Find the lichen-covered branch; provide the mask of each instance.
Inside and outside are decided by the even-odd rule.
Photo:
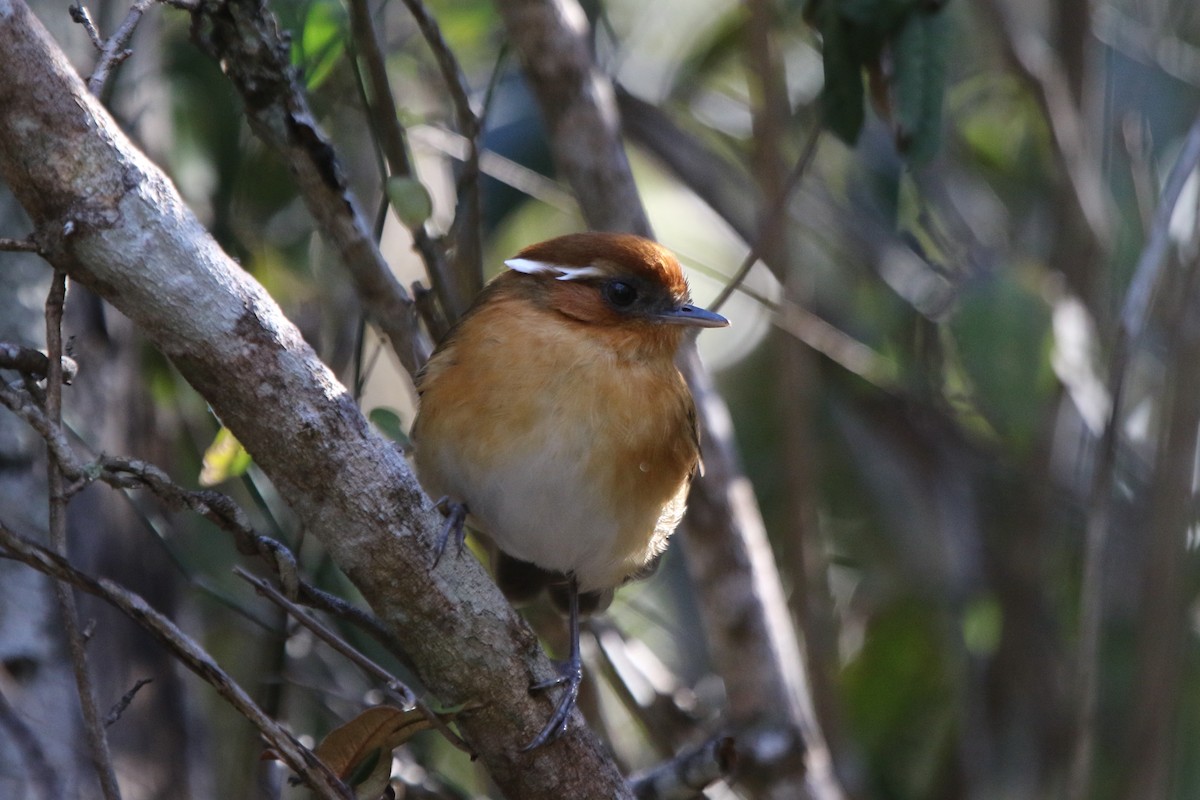
[[[264,290],[220,249],[187,208],[166,177],[135,148],[87,89],[22,1],[0,0],[0,171],[30,217],[43,257],[118,308],[169,358],[250,453],[311,534],[316,537],[402,643],[421,682],[445,704],[478,703],[478,709],[461,716],[458,725],[501,790],[510,798],[629,797],[625,782],[594,735],[574,716],[566,735],[553,746],[523,755],[517,749],[539,729],[551,709],[551,699],[529,695],[528,686],[554,673],[532,633],[472,558],[447,559],[433,572],[431,546],[439,523],[400,453],[372,431],[347,390],[339,384]]]

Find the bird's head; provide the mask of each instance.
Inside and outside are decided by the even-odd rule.
[[[542,307],[556,312],[576,323],[594,327],[591,334],[642,349],[662,349],[674,353],[687,327],[722,327],[730,324],[724,317],[691,304],[688,286],[678,262],[672,253],[655,242],[635,235],[591,232],[566,235],[531,245],[504,263],[512,270],[503,278],[508,285]]]

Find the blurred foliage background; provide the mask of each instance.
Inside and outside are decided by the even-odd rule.
[[[1200,7],[1188,0],[982,0],[972,3],[925,0],[609,0],[584,4],[598,65],[617,83],[630,160],[658,238],[681,256],[700,304],[731,285],[752,245],[758,256],[722,309],[734,327],[700,337],[699,350],[718,378],[798,627],[805,629],[815,704],[846,796],[861,798],[1182,798],[1200,795],[1200,651],[1197,647],[1195,519],[1198,197],[1195,163],[1172,213],[1156,223],[1159,196],[1200,110]],[[162,7],[147,16],[107,97],[116,116],[169,173],[212,234],[267,288],[384,429],[399,438],[413,417],[412,385],[362,317],[336,258],[319,239],[283,164],[249,133],[234,92],[216,64],[188,42],[188,15]],[[200,521],[91,488],[80,498],[125,521],[92,561],[172,610],[238,680],[298,732],[317,738],[379,695],[371,683],[231,577],[235,548]],[[608,619],[591,627],[589,720],[632,771],[661,761],[644,696],[668,697],[695,738],[721,730],[722,689],[696,618],[697,593],[680,563],[681,539],[654,580],[624,589]],[[485,0],[427,0],[481,115],[484,267],[491,275],[519,246],[583,226],[569,191],[556,181],[540,115],[506,42],[496,8]],[[96,448],[153,459],[190,485],[220,428],[201,400],[110,311],[78,299],[71,313],[79,348],[107,367],[101,411],[87,382],[68,394],[68,418]],[[255,797],[285,791],[276,767],[260,764],[254,731],[209,693],[187,682],[148,690],[113,731],[129,796]],[[296,0],[271,4],[291,37],[292,58],[364,208],[377,209],[385,255],[405,281],[430,284],[405,228],[388,209],[378,150],[366,115],[347,9],[340,0]],[[450,230],[464,145],[431,52],[403,3],[371,3],[434,233]],[[308,574],[339,595],[353,590],[304,537],[253,465],[220,462],[211,450],[209,476],[252,512],[256,526],[290,543]],[[397,752],[397,781],[413,796],[473,797],[488,792],[487,777],[431,733]],[[103,686],[115,698],[149,668],[131,654],[154,648],[130,633],[134,645],[111,658]],[[48,3],[39,12],[87,74],[92,54],[62,8]],[[1159,268],[1141,314],[1130,316],[1128,292],[1139,262]],[[774,229],[767,224],[809,139],[824,129]],[[422,217],[423,194],[407,185],[391,198]],[[101,29],[124,16],[126,3],[93,5]],[[178,691],[176,706],[151,708],[153,692]],[[710,789],[709,797],[753,796],[737,784]],[[349,629],[353,643],[397,669],[379,649]],[[79,511],[83,530],[101,518]]]

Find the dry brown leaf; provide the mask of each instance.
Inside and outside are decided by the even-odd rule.
[[[408,741],[414,734],[432,727],[431,721],[417,708],[406,711],[392,706],[377,706],[365,710],[357,716],[329,732],[315,749],[315,753],[332,771],[349,784],[361,800],[376,800],[386,788],[390,778],[392,750]]]

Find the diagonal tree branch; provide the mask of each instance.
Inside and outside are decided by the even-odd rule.
[[[650,237],[650,225],[632,177],[620,136],[620,124],[612,85],[593,63],[586,15],[576,0],[500,0],[497,4],[508,35],[537,99],[549,133],[549,142],[558,172],[569,182],[576,195],[585,220],[591,229],[630,232]]]
[[[249,123],[256,134],[284,157],[315,220],[340,256],[371,319],[385,332],[402,363],[412,372],[423,362],[430,349],[418,327],[414,303],[392,274],[375,241],[372,230],[348,184],[331,145],[314,118],[296,82],[286,44],[275,21],[256,0],[237,0],[228,3],[204,2],[193,12],[192,36],[199,46],[221,62],[242,98]]]
[[[523,798],[629,797],[625,782],[594,735],[574,717],[567,734],[552,746],[524,755],[517,748],[540,728],[551,708],[551,699],[529,695],[529,684],[554,674],[536,639],[473,559],[448,559],[430,572],[438,521],[399,452],[373,432],[354,402],[261,287],[221,251],[184,204],[162,172],[137,151],[86,88],[21,0],[0,1],[0,88],[0,171],[34,224],[35,236],[48,261],[102,296],[127,316],[174,364],[248,450],[298,516],[299,523],[319,540],[407,650],[417,675],[432,693],[448,704],[478,703],[479,709],[461,717],[459,726],[504,795]]]
[[[326,798],[353,797],[336,777],[309,751],[259,708],[244,690],[229,677],[210,656],[167,618],[149,606],[143,598],[105,579],[96,579],[76,569],[60,556],[13,533],[0,523],[0,555],[20,561],[54,578],[69,589],[71,585],[98,597],[114,606],[138,623],[179,658],[190,669],[211,685],[256,726],[266,739],[283,757],[291,768],[305,779]]]

